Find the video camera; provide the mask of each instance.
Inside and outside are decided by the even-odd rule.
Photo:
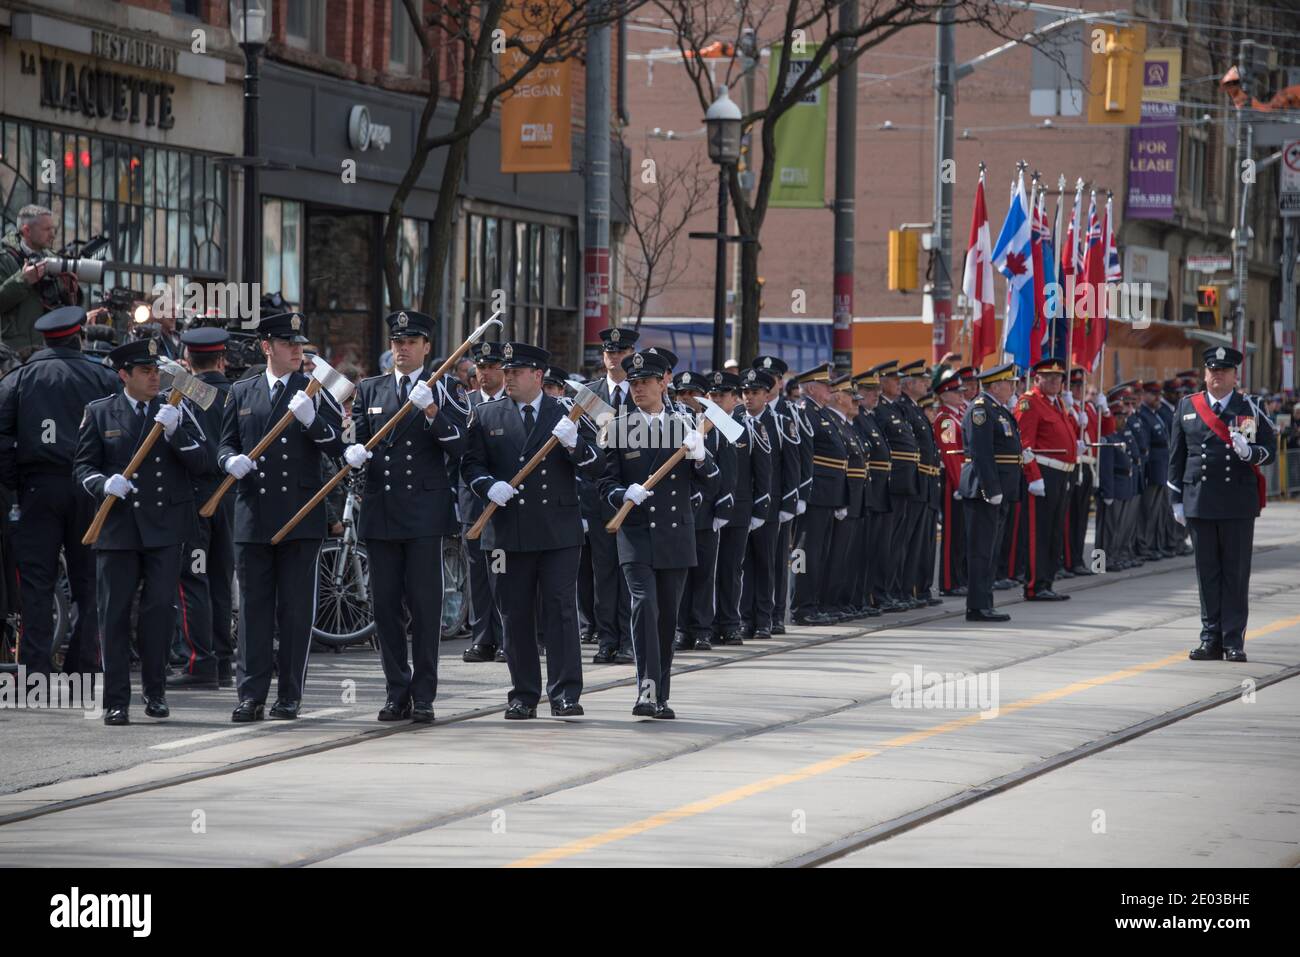
[[[109,247],[111,241],[107,236],[99,235],[88,241],[73,241],[58,251],[57,255],[51,256],[41,252],[33,252],[28,258],[28,263],[45,265],[45,275],[49,277],[71,275],[79,282],[94,284],[102,280],[105,264],[102,259],[94,258],[101,252]]]

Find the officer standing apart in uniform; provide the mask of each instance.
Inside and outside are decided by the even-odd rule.
[[[767,397],[767,409],[762,416],[763,425],[773,443],[772,462],[772,508],[779,522],[774,560],[774,601],[772,635],[784,634],[789,601],[789,580],[790,558],[795,520],[806,508],[806,504],[800,501],[801,434],[796,411],[784,394],[784,384],[788,370],[787,364],[777,356],[761,355],[753,359],[752,368],[761,370],[773,378],[773,386]]]
[[[83,355],[80,338],[87,314],[80,307],[70,306],[50,311],[35,322],[35,331],[44,337],[45,346],[0,382],[0,481],[17,492],[18,523],[13,536],[19,579],[23,627],[18,652],[28,674],[49,674],[54,663],[53,604],[60,546],[64,552],[72,598],[80,614],[62,667],[68,673],[99,671],[94,561],[90,549],[80,542],[94,515],[93,502],[78,489],[73,473],[77,429],[88,403],[113,395],[121,385],[116,374]]]
[[[152,339],[132,341],[114,349],[109,357],[124,386],[124,392],[88,404],[82,421],[76,455],[76,478],[98,505],[109,495],[125,500],[110,512],[96,542],[99,628],[104,672],[104,724],[129,725],[131,611],[137,590],[144,584],[139,604],[137,631],[146,716],[165,719],[170,713],[165,696],[166,658],[174,625],[173,602],[179,586],[181,545],[196,535],[193,477],[209,469],[210,457],[199,427],[184,402],[179,408],[159,401],[158,343]],[[131,480],[122,473],[155,422],[163,425],[163,435]]]
[[[387,689],[386,700],[377,720],[433,723],[442,614],[442,539],[456,533],[450,470],[464,449],[465,423],[450,403],[437,404],[434,390],[424,382],[435,325],[433,318],[415,311],[401,311],[387,316],[394,367],[391,373],[365,379],[358,384],[352,412],[356,441],[343,452],[349,467],[365,470],[365,506],[361,511],[359,534],[367,546],[377,632]],[[364,447],[408,400],[414,408],[372,452]],[[411,659],[408,663],[405,611],[410,615]],[[451,376],[440,388],[459,390],[458,382]]]
[[[1199,646],[1188,654],[1194,660],[1247,661],[1244,644],[1249,605],[1249,590],[1254,524],[1265,502],[1265,483],[1259,467],[1268,462],[1275,447],[1275,434],[1267,416],[1246,396],[1236,391],[1237,369],[1242,360],[1241,352],[1221,346],[1205,350],[1206,390],[1181,399],[1176,411],[1170,446],[1169,493],[1175,521],[1191,528],[1201,607],[1202,628]]]
[[[168,688],[210,689],[233,686],[233,655],[232,626],[234,558],[233,524],[234,498],[225,495],[211,518],[197,517],[197,534],[183,548],[179,596],[180,628],[187,657],[180,673],[167,678]],[[201,506],[214,493],[225,475],[217,465],[223,428],[224,408],[233,385],[225,375],[225,355],[229,332],[217,327],[202,327],[186,331],[181,337],[194,376],[218,389],[218,396],[207,409],[198,409],[194,413],[209,455],[209,469],[194,478],[195,500]]]
[[[1006,407],[1015,385],[1016,370],[1011,362],[979,375],[984,390],[971,402],[963,421],[964,448],[967,460],[963,465],[959,488],[966,515],[967,566],[968,572],[966,621],[999,622],[1011,620],[1009,615],[994,610],[993,588],[995,560],[1008,509],[1020,495],[1022,454],[1018,428],[1015,418]]]
[[[504,660],[503,629],[500,613],[496,606],[481,537],[477,540],[464,539],[469,571],[469,584],[471,643],[463,654],[463,661],[470,663]],[[479,388],[467,394],[468,404],[471,410],[483,403],[499,399],[506,394],[500,342],[482,341],[474,347]],[[461,470],[458,485],[458,517],[465,531],[476,522],[484,507],[483,500],[471,492],[465,475]]]
[[[632,711],[635,716],[669,719],[676,715],[668,705],[675,625],[682,588],[689,568],[695,564],[693,494],[711,496],[721,477],[719,468],[708,454],[703,435],[686,420],[668,413],[664,403],[666,363],[662,356],[638,352],[623,361],[637,411],[628,416],[627,428],[613,433],[605,454],[605,469],[600,484],[602,498],[616,512],[626,501],[635,504],[617,532],[618,558],[631,595],[631,625],[639,695]],[[684,444],[688,452],[653,490],[646,490],[642,484]]]
[[[1021,441],[1026,451],[1024,470],[1030,497],[1022,514],[1025,523],[1026,563],[1025,599],[1031,601],[1067,601],[1071,596],[1055,592],[1052,588],[1064,550],[1065,518],[1077,452],[1077,439],[1068,414],[1059,398],[1066,371],[1062,360],[1048,357],[1033,365],[1035,386],[1020,397],[1016,415]]]
[[[267,364],[263,373],[235,382],[225,411],[219,463],[238,483],[235,517],[236,567],[240,593],[238,660],[238,704],[232,713],[232,722],[261,721],[272,675],[273,640],[279,638],[277,698],[269,714],[272,719],[291,720],[298,718],[306,675],[316,603],[318,555],[326,532],[326,511],[323,502],[278,544],[272,546],[270,538],[314,496],[322,484],[321,454],[336,458],[343,452],[341,409],[325,389],[312,400],[304,392],[309,380],[301,371],[306,322],[299,312],[263,317],[258,330]],[[297,419],[255,463],[247,454],[288,410]]]
[[[963,448],[963,421],[965,402],[961,392],[962,378],[956,371],[944,370],[935,386],[940,406],[933,423],[933,434],[940,461],[942,484],[941,540],[939,574],[940,593],[946,596],[964,596],[966,592],[964,581],[964,559],[963,510],[959,488]]]
[[[583,535],[576,477],[596,481],[601,471],[601,452],[567,415],[566,406],[542,392],[542,378],[551,354],[531,344],[508,342],[502,347],[507,398],[478,405],[471,415],[461,471],[474,495],[498,505],[482,534],[482,548],[490,556],[489,571],[504,627],[505,655],[512,682],[505,719],[534,719],[542,690],[537,638],[540,631],[547,658],[547,692],[553,717],[581,716],[582,680],[575,591]],[[532,473],[513,489],[508,481],[552,435],[559,441]]]
[[[1165,526],[1172,512],[1168,505],[1167,487],[1169,451],[1169,434],[1164,419],[1158,412],[1161,400],[1161,382],[1149,381],[1141,384],[1140,402],[1136,415],[1143,423],[1149,436],[1149,453],[1145,468],[1145,486],[1142,492],[1141,519],[1142,525],[1138,536],[1147,559],[1174,558],[1174,552],[1166,547]]]

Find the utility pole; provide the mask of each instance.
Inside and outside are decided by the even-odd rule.
[[[1249,96],[1253,87],[1254,41],[1244,38],[1239,45],[1238,67],[1242,88],[1247,94],[1247,104],[1236,111],[1235,149],[1236,153],[1236,174],[1234,178],[1234,191],[1236,223],[1233,233],[1234,279],[1233,316],[1233,340],[1235,348],[1242,354],[1241,385],[1248,388],[1251,369],[1246,344],[1246,317],[1249,243],[1253,232],[1247,223],[1247,213],[1250,181],[1255,177],[1252,169],[1248,178],[1246,162],[1252,156],[1251,102]]]
[[[852,372],[853,345],[852,326],[854,287],[856,129],[857,69],[842,68],[837,78],[836,149],[834,213],[833,298],[833,362],[838,371]],[[842,65],[852,56],[855,44],[852,36],[857,26],[857,0],[842,0],[839,11],[839,28],[846,36],[840,42],[838,55]]]
[[[949,322],[952,315],[952,209],[954,96],[956,87],[954,11],[951,0],[947,0],[939,11],[937,33],[937,53],[935,69],[935,150],[933,230],[930,247],[932,268],[931,296],[933,324],[933,362],[938,363],[948,350]]]
[[[609,325],[610,272],[610,27],[607,23],[588,30],[587,48],[585,105],[584,236],[584,345],[583,364],[599,367],[600,330]],[[589,13],[592,19],[597,19],[604,10],[604,0],[587,0]]]

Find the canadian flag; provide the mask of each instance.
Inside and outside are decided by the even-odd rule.
[[[996,328],[991,236],[985,202],[984,173],[981,169],[975,199],[969,246],[964,266],[963,292],[971,304],[973,312],[971,364],[978,367],[986,356],[997,352],[997,332]]]

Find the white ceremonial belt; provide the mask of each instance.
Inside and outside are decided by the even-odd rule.
[[[1073,471],[1075,464],[1066,462],[1039,453],[1035,453],[1034,461],[1041,465],[1060,471]]]
[[[1078,462],[1081,464],[1085,464],[1089,465],[1093,464],[1097,461],[1095,456],[1086,454],[1079,457]]]

